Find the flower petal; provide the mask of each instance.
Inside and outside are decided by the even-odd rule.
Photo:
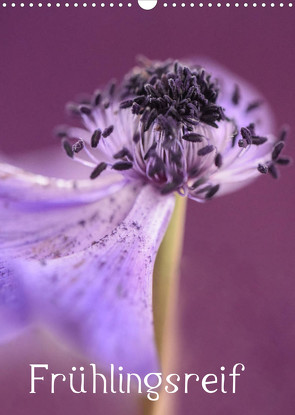
[[[2,258],[13,257],[34,258],[43,259],[49,257],[63,256],[85,248],[90,245],[94,237],[93,232],[92,222],[101,212],[99,232],[101,237],[120,222],[132,204],[134,199],[133,187],[122,181],[117,181],[117,176],[109,175],[95,182],[52,179],[46,177],[25,172],[8,165],[0,165],[0,203],[1,225],[0,246]],[[129,188],[121,193],[116,206],[113,201],[112,195],[125,186]],[[99,200],[99,210],[95,203]],[[125,206],[125,212],[121,205]]]
[[[157,368],[157,358],[154,339],[152,315],[152,271],[157,250],[167,227],[174,205],[174,196],[163,197],[152,187],[148,185],[135,188],[133,184],[132,189],[135,199],[127,214],[119,224],[102,237],[100,232],[101,216],[97,216],[92,224],[98,236],[88,248],[64,257],[39,261],[35,260],[20,261],[13,266],[14,274],[25,288],[32,315],[42,323],[48,324],[53,330],[62,335],[72,344],[102,365],[107,366],[111,363],[124,366],[126,370],[142,373],[149,372]],[[113,195],[114,206],[118,205],[116,197],[126,193],[126,188]],[[96,207],[100,208],[101,202]]]
[[[0,252],[0,340],[5,341],[10,336],[16,334],[30,322],[27,303],[24,295],[21,281],[17,281],[13,278],[10,267],[11,261],[19,257],[42,259],[66,255],[89,247],[94,239],[93,231],[97,237],[105,235],[125,217],[133,203],[135,196],[133,186],[129,185],[124,187],[124,191],[118,192],[124,184],[122,181],[118,182],[115,176],[106,178],[89,185],[90,181],[71,181],[56,179],[52,179],[26,172],[6,164],[0,164],[0,215],[1,219]],[[100,224],[99,229],[94,229],[92,225],[100,218]],[[94,202],[99,200],[99,209]],[[117,194],[115,203],[112,195]]]
[[[0,338],[1,342],[10,340],[13,337],[20,333],[30,322],[28,309],[21,281],[15,279],[12,274],[11,269],[10,271],[6,262],[0,259]]]

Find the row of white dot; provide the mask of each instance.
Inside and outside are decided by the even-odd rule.
[[[80,5],[77,3],[72,3],[74,4],[67,3],[63,4],[57,3],[54,4],[50,3],[45,4],[38,2],[40,3],[31,3],[27,4],[27,6],[32,7],[36,6],[39,7],[49,7],[55,6],[59,8],[59,7],[63,6],[67,7],[74,6],[72,7],[77,7]],[[108,6],[113,7],[116,5],[113,3],[107,4],[103,3],[99,4],[95,3],[88,3],[90,4],[83,2],[85,3],[79,4],[83,7],[91,6],[94,7],[98,6],[103,7]],[[19,4],[13,3],[10,4],[10,5],[6,3],[2,3],[2,7],[6,7],[10,6],[14,8]],[[20,3],[19,6],[21,7],[25,7],[25,3]],[[119,3],[118,5],[119,7],[123,7],[123,3]],[[128,3],[127,6],[130,7],[132,6],[132,3]]]
[[[251,6],[256,7],[260,6],[265,8],[269,4],[263,3],[259,4],[255,3],[250,4],[248,3],[238,3],[230,4],[232,3],[221,4],[220,2],[216,4],[219,8],[223,6],[230,7],[232,6],[237,7],[246,7]],[[182,3],[181,3],[180,7],[186,7],[186,5],[190,6],[191,7],[198,6],[202,8],[202,7],[206,6],[211,7],[215,6],[216,5],[214,4],[210,3],[206,4],[202,3],[197,4],[193,3],[188,4]],[[286,4],[282,3],[280,3],[276,6],[282,7],[286,6],[293,7],[293,3]],[[269,5],[270,7],[274,7],[277,5],[274,3],[270,3]],[[177,6],[176,2],[171,4],[172,8]],[[168,3],[164,3],[163,5],[164,7],[168,7]]]
[[[77,7],[80,5],[77,3],[72,4],[68,3],[63,4],[57,3],[54,4],[50,3],[45,4],[38,2],[40,3],[29,3],[28,6],[31,7],[37,6],[38,7],[44,7],[42,6],[49,7],[54,6],[58,7],[63,6],[68,7],[72,5],[73,7]],[[87,3],[83,2],[85,3],[79,4],[83,7],[91,6],[94,7],[103,7],[108,6],[113,7],[116,5],[113,3],[107,4],[103,3],[97,4],[99,3]],[[251,6],[256,7],[260,5],[260,4],[254,3],[250,4],[246,3],[238,3],[230,4],[232,3],[227,3],[223,5],[227,7],[233,6],[236,7],[246,7]],[[191,7],[198,6],[202,8],[205,6],[212,7],[216,4],[209,3],[207,4],[201,3],[197,4],[193,3],[188,4],[182,3],[179,5],[182,7],[190,6]],[[293,3],[285,4],[280,2],[277,6],[282,7],[286,6],[293,7]],[[10,5],[6,3],[2,3],[2,5],[4,8]],[[265,8],[268,5],[265,3],[261,3],[261,6]],[[170,6],[175,7],[177,6],[176,2],[169,5]],[[18,5],[15,3],[11,3],[10,6],[15,7]],[[274,7],[277,5],[274,3],[270,3],[269,6]],[[21,7],[25,7],[25,3],[20,3],[19,6]],[[216,6],[218,7],[222,7],[222,3],[217,3]],[[123,3],[119,3],[118,6],[123,8]],[[163,6],[168,8],[168,3],[164,3]],[[132,6],[132,3],[128,3],[127,6],[130,7]]]

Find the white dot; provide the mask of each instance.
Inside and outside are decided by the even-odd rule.
[[[78,7],[78,3],[74,3],[74,7]]]
[[[244,3],[244,7],[248,7],[248,3]]]
[[[182,3],[181,6],[184,7],[185,7],[185,3]]]
[[[262,3],[262,7],[266,7],[266,3]]]
[[[212,3],[208,3],[208,7],[212,7]]]
[[[196,5],[194,3],[190,3],[190,7],[194,7]]]
[[[230,3],[226,3],[226,7],[230,7]]]
[[[167,3],[164,3],[163,6],[166,7],[168,6]]]
[[[253,7],[257,7],[257,3],[253,3]]]
[[[56,3],[56,7],[60,7],[60,3]],[[49,4],[49,3],[48,2],[48,4]]]
[[[65,3],[65,7],[69,7],[69,3]]]
[[[33,7],[33,3],[29,3],[29,7]]]
[[[221,3],[217,3],[217,7],[221,7]]]
[[[20,3],[20,7],[24,7],[24,3]]]
[[[96,7],[96,3],[92,3],[92,7]]]
[[[280,3],[280,7],[284,7],[284,4],[282,3]]]
[[[76,371],[76,367],[72,367],[72,371]]]
[[[239,3],[235,3],[235,7],[239,7]]]
[[[173,3],[172,6],[175,7],[176,7],[176,3]]]
[[[110,7],[114,7],[114,3],[110,3]]]
[[[105,7],[105,4],[103,3],[101,3],[101,7]]]
[[[87,7],[87,3],[83,3],[83,7]]]
[[[128,3],[128,7],[131,7],[133,5],[130,3]]]
[[[199,7],[203,7],[203,3],[201,3],[200,2]]]
[[[123,4],[121,3],[119,3],[119,7],[123,7]]]
[[[5,7],[8,5],[5,3],[3,3],[2,6]]]
[[[51,7],[51,3],[47,3],[47,7]],[[57,8],[58,7],[60,6],[56,4]]]
[[[13,3],[12,2],[11,7],[15,7],[15,3]]]
[[[289,7],[293,7],[293,4],[291,3],[289,3]]]
[[[44,5],[42,3],[38,3],[38,7],[42,7]]]

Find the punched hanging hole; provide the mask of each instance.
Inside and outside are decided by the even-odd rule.
[[[142,9],[146,10],[150,10],[154,8],[157,4],[157,0],[138,0],[138,4]]]

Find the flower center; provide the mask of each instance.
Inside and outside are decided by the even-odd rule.
[[[226,187],[229,181],[242,181],[257,174],[270,172],[276,178],[275,164],[287,164],[289,161],[279,157],[285,139],[280,139],[278,145],[274,136],[259,135],[256,126],[260,129],[261,120],[259,116],[260,101],[246,101],[238,85],[233,85],[232,89],[219,95],[219,86],[203,68],[195,65],[189,68],[177,62],[156,63],[145,60],[141,67],[137,67],[125,77],[121,85],[117,86],[114,82],[102,92],[97,92],[91,97],[84,97],[80,104],[72,104],[68,107],[74,115],[82,118],[85,128],[68,128],[58,133],[62,137],[65,151],[71,158],[92,168],[90,178],[95,179],[107,169],[119,171],[129,180],[139,179],[151,182],[164,194],[176,191],[197,200],[204,200],[214,196],[222,184]],[[88,155],[86,160],[77,153]],[[270,160],[269,155],[274,145],[274,149]],[[264,146],[265,150],[254,150]],[[69,143],[71,139],[75,140],[74,144]]]
[[[152,65],[142,70],[137,71],[128,78],[123,86],[123,97],[129,96],[129,99],[122,102],[120,106],[122,109],[131,107],[134,114],[141,115],[141,121],[143,125],[144,131],[147,131],[155,120],[161,115],[167,119],[173,119],[176,123],[180,123],[190,130],[193,126],[197,125],[201,122],[214,127],[218,127],[217,123],[224,118],[223,109],[216,104],[219,90],[216,82],[211,81],[211,75],[207,73],[203,68],[196,68],[192,70],[179,64],[178,62],[173,63],[169,62],[161,65]]]

